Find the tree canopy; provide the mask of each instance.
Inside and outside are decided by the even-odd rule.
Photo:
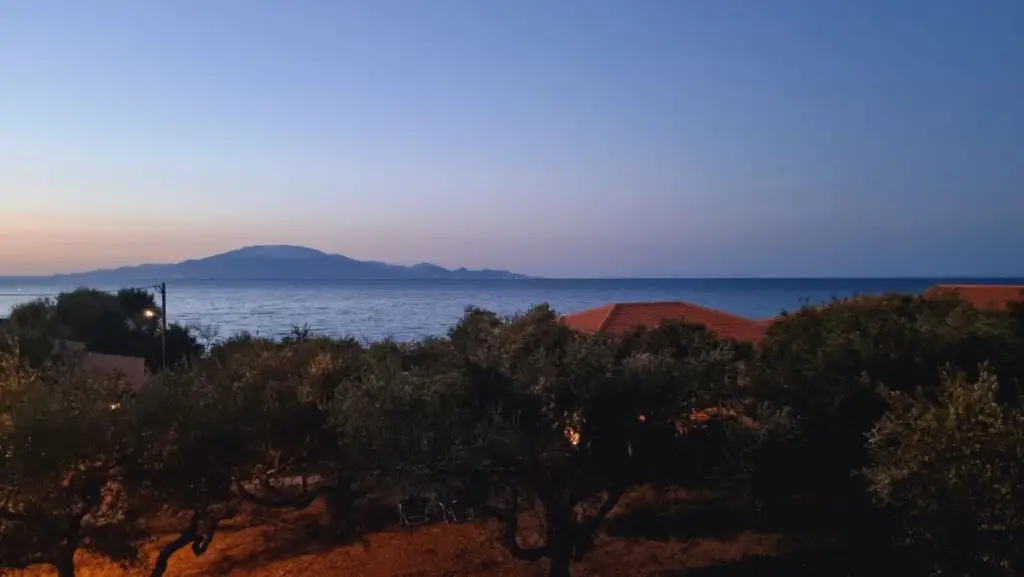
[[[886,523],[870,530],[890,532],[915,551],[951,548],[954,522],[974,544],[963,557],[932,557],[947,572],[972,566],[1019,570],[1017,508],[1024,506],[1014,484],[1015,469],[999,463],[1018,458],[1024,432],[1018,424],[1022,347],[1018,312],[981,312],[962,302],[900,296],[862,297],[803,309],[782,318],[757,347],[718,338],[704,327],[674,322],[621,334],[582,334],[567,328],[547,305],[507,318],[471,307],[446,336],[409,343],[325,338],[302,328],[277,341],[240,334],[202,350],[182,328],[183,363],[130,399],[120,397],[117,379],[79,373],[56,357],[24,351],[58,335],[83,341],[92,350],[122,354],[147,350],[159,335],[151,296],[130,290],[117,295],[78,290],[55,300],[25,304],[13,314],[14,326],[0,358],[0,568],[50,562],[63,576],[74,575],[74,551],[84,549],[127,563],[139,563],[138,544],[147,537],[140,519],[170,511],[183,514],[178,534],[151,564],[152,575],[162,575],[174,554],[203,555],[215,540],[219,524],[247,506],[303,508],[320,498],[328,505],[323,535],[344,538],[365,529],[356,510],[361,502],[440,484],[458,491],[501,527],[495,541],[523,561],[547,560],[550,575],[565,576],[593,547],[603,524],[625,494],[639,485],[713,487],[750,501],[755,512],[793,492],[822,490],[874,505]],[[524,544],[519,519],[527,511],[537,513],[544,527],[541,542]]]
[[[10,330],[18,334],[23,344],[23,350],[37,364],[48,358],[54,347],[54,342],[69,340],[83,343],[87,351],[100,353],[144,358],[148,369],[153,373],[162,369],[165,341],[168,366],[175,366],[187,363],[201,355],[201,347],[190,329],[178,324],[168,324],[166,335],[161,335],[163,313],[151,292],[140,289],[124,289],[115,293],[83,288],[61,294],[53,299],[40,299],[14,307],[9,316]]]

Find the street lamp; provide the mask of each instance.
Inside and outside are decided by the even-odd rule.
[[[161,349],[162,371],[166,374],[167,366],[166,335],[167,329],[167,306],[166,283],[162,283],[151,287],[159,291],[161,298]],[[142,314],[145,318],[154,318],[158,313],[151,309],[145,309]]]

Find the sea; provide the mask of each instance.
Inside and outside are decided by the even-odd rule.
[[[937,283],[972,284],[1024,284],[1024,279],[878,278],[830,279],[610,279],[432,280],[260,281],[175,281],[167,283],[167,309],[169,321],[201,328],[206,339],[226,338],[243,330],[255,335],[281,337],[296,327],[307,327],[315,333],[372,340],[388,337],[403,341],[445,334],[460,318],[468,306],[477,306],[506,316],[524,311],[534,305],[546,303],[562,314],[612,303],[646,301],[686,301],[752,318],[762,318],[851,295],[893,292],[917,293]],[[50,297],[77,287],[62,285],[55,281],[0,278],[0,317],[5,316],[13,306],[38,298]],[[127,286],[102,284],[90,288],[114,291]],[[134,286],[154,290],[152,286],[137,282]]]

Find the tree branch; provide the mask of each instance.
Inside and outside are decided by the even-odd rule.
[[[16,561],[10,557],[0,556],[0,569],[26,569],[33,565],[44,564],[53,564],[56,555],[50,553],[33,553],[21,555]],[[4,552],[0,550],[0,555]]]
[[[274,498],[260,496],[250,492],[245,489],[241,482],[236,482],[236,491],[241,498],[247,501],[260,506],[271,508],[281,508],[304,509],[311,505],[315,500],[327,491],[319,488],[312,491],[307,491],[302,494],[291,496],[285,496]]]
[[[151,577],[162,577],[166,571],[170,558],[178,551],[190,545],[195,556],[200,556],[204,554],[212,542],[222,517],[213,516],[207,511],[201,509],[193,512],[193,515],[187,528],[182,531],[179,537],[167,544],[161,549],[151,573]],[[207,531],[201,531],[203,518],[209,518],[209,526]],[[230,517],[235,513],[229,513]]]
[[[162,577],[166,571],[169,560],[176,552],[194,542],[198,536],[198,531],[200,520],[200,511],[195,511],[190,522],[188,527],[182,531],[179,537],[169,543],[161,549],[151,573],[151,577]]]
[[[195,556],[200,556],[206,552],[213,539],[220,522],[220,518],[214,517],[210,519],[210,524],[208,532],[205,535],[201,533],[193,540],[192,546],[193,552]]]
[[[0,508],[0,520],[4,520],[20,522],[28,522],[39,521],[39,519],[33,519],[33,517],[28,515],[11,511],[5,508]]]
[[[42,528],[48,531],[60,531],[59,524],[46,515],[37,511],[28,513],[21,513],[13,511],[9,509],[0,507],[0,520],[4,520],[34,525]]]
[[[621,498],[624,492],[621,485],[615,485],[607,491],[606,498],[593,517],[578,526],[578,533],[574,549],[574,561],[581,561],[584,555],[593,548],[594,543],[597,531],[603,523],[607,516],[617,505]]]
[[[513,487],[512,492],[510,511],[506,511],[502,519],[503,530],[502,539],[502,545],[511,553],[514,558],[525,561],[535,562],[548,555],[548,546],[544,546],[529,548],[523,548],[518,542],[517,536],[518,530],[518,506],[519,502],[518,489]]]

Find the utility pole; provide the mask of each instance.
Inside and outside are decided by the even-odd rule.
[[[162,282],[158,287],[161,297],[161,327],[162,370],[165,374],[167,370],[167,351],[166,344],[167,322],[167,300],[166,283]]]

